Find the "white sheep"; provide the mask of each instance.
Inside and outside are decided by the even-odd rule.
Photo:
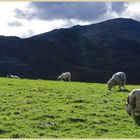
[[[107,83],[108,85],[108,89],[111,90],[114,86],[114,89],[116,85],[118,85],[120,90],[123,88],[124,89],[125,89],[126,81],[126,76],[124,72],[118,72],[116,73],[115,73]]]
[[[15,78],[20,79],[18,76],[14,75],[12,75],[8,73],[7,76],[9,78]]]
[[[60,80],[66,80],[71,81],[71,73],[69,72],[64,72],[66,73],[62,73],[60,76],[59,75],[57,79]]]
[[[134,118],[134,120],[136,115],[140,115],[140,89],[135,89],[133,90],[132,90],[128,96],[127,101],[126,108],[125,108],[128,114]]]

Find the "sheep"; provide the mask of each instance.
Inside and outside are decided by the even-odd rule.
[[[15,78],[20,79],[18,76],[14,75],[12,75],[8,73],[7,76],[9,78]]]
[[[135,89],[133,90],[132,90],[128,96],[127,101],[126,107],[125,108],[128,114],[133,117],[134,120],[136,116],[139,115],[140,115],[140,89]]]
[[[126,76],[124,72],[118,72],[116,73],[115,73],[107,83],[108,85],[108,89],[111,90],[114,86],[114,89],[116,85],[118,85],[120,90],[123,88],[124,89],[125,89],[126,81]]]
[[[71,81],[71,73],[69,72],[64,72],[66,73],[62,73],[60,76],[59,75],[57,79],[60,80],[66,80]]]

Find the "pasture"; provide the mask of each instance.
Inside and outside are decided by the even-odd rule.
[[[0,138],[135,138],[140,137],[140,126],[134,123],[133,119],[129,117],[125,110],[125,105],[128,94],[132,89],[136,88],[140,88],[140,85],[125,85],[128,91],[124,92],[117,91],[108,91],[106,84],[90,83],[68,82],[56,81],[38,80],[16,79],[4,78],[0,78]]]

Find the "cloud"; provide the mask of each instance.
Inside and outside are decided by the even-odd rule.
[[[31,4],[30,2],[30,7],[35,10],[34,17],[32,14],[32,18],[37,18],[43,20],[51,20],[58,19],[69,20],[73,19],[81,21],[93,21],[101,18],[102,17],[107,13],[108,9],[108,3],[102,2],[32,2]],[[112,2],[111,4],[110,2],[111,10],[110,12],[116,12],[114,13],[119,14],[122,13],[127,7],[126,2]]]
[[[22,23],[18,21],[12,21],[14,22],[10,22],[6,23],[9,25],[7,26],[16,27],[22,26]]]
[[[24,19],[28,19],[29,20],[35,17],[35,13],[33,13],[33,11],[29,8],[30,9],[27,8],[23,10],[22,10],[18,8],[16,8],[15,10],[14,8],[15,18]]]
[[[53,29],[66,28],[70,27],[74,25],[84,25],[96,23],[110,19],[115,18],[121,17],[128,18],[132,18],[138,20],[140,20],[140,2],[1,2],[0,5],[0,21],[1,19],[0,26],[1,26],[0,35],[11,35],[23,37],[28,37],[45,32],[47,32],[53,30]],[[12,28],[15,27],[17,28]]]
[[[35,17],[42,20],[48,20],[61,19],[65,20],[70,19],[74,19],[86,21],[91,21],[98,18],[100,16],[104,14],[107,10],[106,3],[92,2],[81,2],[83,3],[77,2],[32,2],[31,4],[30,2],[30,7],[31,7],[36,10],[33,11],[37,11],[34,14],[34,19]]]
[[[18,18],[26,18],[26,14],[21,10],[17,8],[15,10],[14,8],[15,17]]]
[[[140,11],[140,2],[129,2],[128,5],[127,9],[124,11],[123,16],[126,17],[132,18],[140,21],[140,13],[139,15]]]
[[[112,5],[112,11],[114,11],[119,14],[125,11],[128,7],[128,3],[126,2],[113,2],[111,3]]]
[[[30,29],[28,30],[27,31],[27,32],[21,35],[23,36],[20,37],[25,38],[30,37],[34,35],[35,35],[34,31]]]

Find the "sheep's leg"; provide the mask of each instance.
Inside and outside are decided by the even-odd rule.
[[[113,86],[113,90],[115,90],[115,86]]]
[[[134,110],[131,110],[131,115],[133,118],[134,120],[135,118],[135,114]]]
[[[124,90],[125,90],[125,86],[126,82],[124,81],[122,81],[121,85],[123,89]]]
[[[71,81],[71,77],[68,77],[69,83]]]
[[[123,88],[125,91],[125,84],[123,84]]]
[[[122,89],[120,84],[119,86],[119,90],[121,90]]]
[[[119,90],[123,89],[120,87],[122,87],[121,80],[118,84]]]

